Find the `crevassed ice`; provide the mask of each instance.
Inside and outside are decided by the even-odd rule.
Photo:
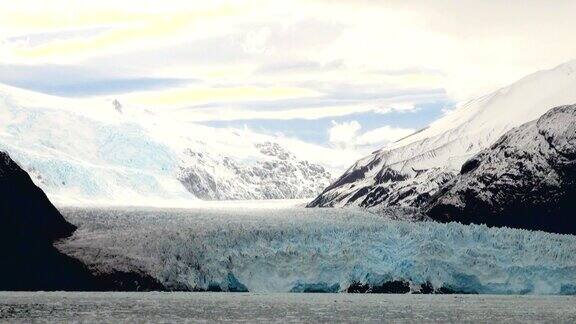
[[[60,249],[103,271],[113,269],[145,271],[173,289],[205,289],[216,286],[224,290],[246,289],[252,292],[285,292],[299,290],[307,286],[318,290],[343,291],[353,283],[365,283],[375,286],[394,280],[408,281],[414,286],[427,283],[436,288],[443,287],[461,292],[509,294],[576,294],[576,236],[562,235],[503,228],[499,229],[473,225],[394,221],[358,210],[286,208],[282,209],[193,209],[189,210],[167,209],[110,209],[64,209],[65,217],[81,227],[72,238],[59,244]]]

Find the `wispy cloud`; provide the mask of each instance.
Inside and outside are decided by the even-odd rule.
[[[302,72],[306,73],[315,72],[332,71],[342,67],[343,63],[341,60],[334,61],[323,64],[322,63],[309,60],[303,60],[301,61],[291,61],[277,62],[269,64],[264,65],[258,68],[254,73],[261,74],[272,74],[287,73]]]
[[[74,39],[90,38],[112,29],[112,27],[100,26],[102,27],[93,27],[76,29],[52,31],[48,32],[43,32],[20,35],[6,38],[4,42],[8,44],[12,44],[18,46],[34,47],[37,46],[52,42]]]
[[[424,90],[410,89],[402,89],[394,91],[370,92],[363,93],[359,88],[358,91],[346,91],[329,93],[300,91],[300,97],[295,93],[286,93],[290,98],[277,97],[272,99],[251,100],[237,101],[239,100],[222,101],[222,96],[202,96],[196,98],[206,101],[206,103],[175,109],[173,113],[190,121],[202,122],[220,120],[224,121],[258,119],[277,119],[281,120],[296,119],[319,119],[334,116],[344,116],[364,112],[372,112],[383,114],[394,112],[417,112],[417,105],[432,102],[446,101],[447,99],[443,90],[439,89]],[[167,97],[168,103],[174,104],[173,97]],[[161,99],[155,101],[157,108],[161,106]],[[190,89],[191,95],[197,95],[194,91]],[[192,100],[184,100],[177,103],[188,102]],[[147,101],[139,97],[138,101]],[[304,87],[299,89],[310,89],[310,87]]]
[[[367,147],[371,150],[374,149],[379,148],[413,133],[415,129],[392,127],[387,125],[368,131],[362,132],[362,125],[356,120],[339,123],[335,121],[332,121],[332,126],[328,130],[328,135],[330,144],[341,149],[355,149]]]
[[[576,57],[576,43],[574,39],[576,2],[568,0],[555,1],[553,5],[546,1],[425,1],[326,1],[322,0],[306,1],[196,1],[178,0],[156,1],[19,0],[0,2],[0,82],[62,96],[96,96],[112,94],[125,104],[143,106],[192,121],[317,120],[347,116],[351,122],[354,114],[389,114],[409,111],[415,121],[428,112],[423,107],[428,103],[460,101],[486,93],[536,70],[550,67]],[[412,128],[383,123],[381,127]],[[363,127],[359,132],[374,130]]]
[[[53,95],[72,97],[93,96],[116,94],[125,94],[130,92],[171,88],[197,82],[193,79],[188,79],[136,76],[121,72],[121,70],[111,72],[95,70],[81,66],[59,65],[12,65],[0,64],[0,83],[6,84],[26,89]]]

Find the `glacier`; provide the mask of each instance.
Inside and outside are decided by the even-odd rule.
[[[110,208],[62,208],[63,215],[80,229],[70,238],[56,244],[60,251],[79,259],[97,273],[118,270],[143,272],[157,279],[169,290],[207,290],[269,292],[302,292],[310,291],[343,292],[354,286],[365,285],[377,287],[396,282],[406,283],[413,293],[429,287],[437,291],[489,294],[576,294],[576,236],[503,228],[491,228],[481,225],[463,225],[455,223],[414,222],[390,219],[384,215],[353,208],[341,209],[309,209],[297,206],[269,207],[232,204],[192,209]]]
[[[184,206],[196,204],[199,199],[227,200],[232,199],[266,199],[309,198],[318,194],[331,180],[331,174],[336,166],[321,161],[330,157],[334,150],[288,138],[260,134],[246,129],[218,129],[174,119],[161,111],[123,105],[121,110],[115,109],[120,102],[101,98],[72,99],[45,95],[0,84],[0,150],[8,152],[33,178],[34,182],[58,205],[119,205]]]

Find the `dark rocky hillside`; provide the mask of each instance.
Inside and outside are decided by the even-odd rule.
[[[53,245],[54,241],[70,236],[76,230],[75,226],[67,222],[39,188],[34,184],[26,172],[21,169],[6,153],[0,151],[0,249],[2,256],[0,268],[0,290],[121,290],[158,289],[162,287],[154,280],[138,273],[121,273],[93,274],[81,262],[58,251]]]
[[[503,226],[561,233],[576,234],[576,105],[555,107],[535,121],[520,126],[506,133],[494,144],[466,162],[458,176],[440,189],[427,206],[425,211],[432,219],[445,222],[456,221],[463,223],[482,223],[491,226]]]

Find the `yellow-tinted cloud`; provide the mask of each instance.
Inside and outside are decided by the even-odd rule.
[[[224,5],[213,8],[193,10],[177,10],[159,13],[133,12],[126,12],[115,10],[102,10],[91,12],[66,11],[55,13],[29,12],[21,12],[14,14],[7,12],[0,13],[0,30],[14,30],[27,32],[69,30],[100,26],[109,26],[110,30],[89,37],[75,38],[48,42],[35,46],[21,46],[15,43],[12,47],[4,45],[14,59],[20,60],[59,61],[70,59],[79,60],[86,56],[95,56],[104,53],[138,49],[143,46],[155,47],[162,44],[188,37],[202,29],[198,26],[203,22],[220,19],[239,13],[242,9],[237,5]]]
[[[133,104],[142,105],[150,107],[157,106],[164,106],[177,107],[195,105],[213,102],[247,101],[258,100],[275,100],[293,98],[311,97],[320,95],[319,93],[308,89],[292,87],[248,87],[227,87],[203,88],[193,87],[172,89],[163,91],[137,93],[126,96],[126,100]]]
[[[576,57],[576,42],[572,42],[576,21],[572,16],[576,8],[576,1],[560,1],[551,5],[545,1],[532,1],[529,6],[521,2],[495,1],[400,1],[216,0],[0,0],[0,61],[4,64],[101,64],[96,68],[114,70],[118,67],[144,75],[186,78],[191,76],[213,84],[250,82],[272,86],[317,82],[386,85],[396,88],[404,87],[443,88],[456,100],[467,99],[511,82],[529,72],[550,67]],[[303,60],[317,62],[321,68],[328,62],[343,62],[332,70],[312,69],[288,70],[264,75],[251,75],[248,69]],[[408,69],[415,66],[441,71],[441,75],[422,73],[399,75],[374,74],[370,71]],[[194,57],[187,57],[188,46],[207,46]],[[216,46],[212,44],[226,41],[224,36],[233,36],[230,46]],[[156,56],[149,53],[173,47],[176,55],[166,51]],[[133,64],[129,59],[140,53],[148,54]],[[27,41],[26,36],[38,34],[42,41]],[[315,26],[326,25],[326,38]],[[94,33],[73,33],[78,30],[99,30]],[[224,55],[212,55],[220,49]],[[58,37],[59,31],[69,36]]]
[[[149,18],[150,15],[139,13],[122,12],[114,10],[101,10],[93,12],[73,12],[65,11],[52,13],[50,12],[40,12],[36,11],[15,13],[8,11],[4,11],[0,14],[1,26],[12,31],[14,33],[25,33],[44,32],[52,30],[58,30],[80,28],[102,25],[113,25],[123,23],[129,23]]]

